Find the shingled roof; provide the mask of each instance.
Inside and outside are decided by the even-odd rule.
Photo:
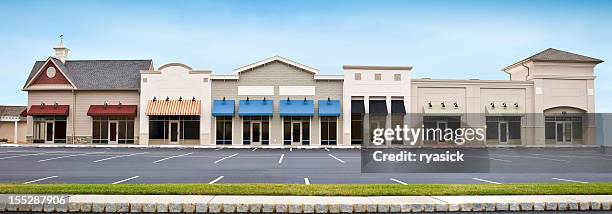
[[[549,48],[545,50],[536,54],[504,68],[503,71],[510,68],[528,61],[539,62],[564,62],[585,63],[593,63],[597,64],[603,62],[602,60],[586,56],[573,53],[552,48]]]
[[[20,116],[20,115],[26,108],[26,106],[0,106],[0,116],[8,116],[15,117]]]
[[[63,71],[68,79],[74,83],[77,90],[102,90],[119,89],[138,90],[140,87],[140,70],[149,70],[152,66],[152,60],[68,60],[63,63],[58,59],[51,57],[49,59],[58,65],[59,69]],[[46,61],[36,61],[26,82],[29,83]]]

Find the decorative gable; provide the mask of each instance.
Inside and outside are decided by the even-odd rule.
[[[69,85],[71,84],[60,69],[53,63],[51,61],[47,61],[46,63],[38,73],[36,77],[35,77],[30,85],[45,84],[65,84]]]

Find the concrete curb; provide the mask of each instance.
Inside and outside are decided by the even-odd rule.
[[[611,210],[612,195],[553,195],[547,196],[541,195],[519,196],[392,196],[358,197],[299,196],[189,196],[167,195],[71,195],[67,204],[59,205],[19,205],[9,204],[5,201],[0,202],[0,211],[18,212],[99,212],[114,213],[137,212],[160,212],[183,213],[203,212],[220,213],[354,213],[377,212],[381,213],[416,212],[442,212],[475,211],[568,211]]]

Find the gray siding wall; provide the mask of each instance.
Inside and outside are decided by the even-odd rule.
[[[279,104],[280,100],[286,100],[287,98],[301,100],[305,98],[311,100],[315,100],[315,115],[311,120],[311,145],[320,145],[319,130],[319,124],[317,100],[327,100],[327,98],[338,100],[342,100],[342,81],[314,81],[314,74],[281,62],[276,61],[239,74],[239,80],[212,80],[212,100],[228,99],[235,100],[235,109],[237,114],[239,100],[243,100],[248,97],[251,99],[263,99],[264,96],[252,96],[238,95],[238,86],[274,86],[274,96],[265,96],[266,100],[274,100],[273,113],[270,123],[270,145],[283,145],[282,132],[282,119],[279,115]],[[279,86],[316,86],[316,96],[279,96]],[[242,145],[242,119],[236,115],[233,119],[233,145]],[[338,121],[338,145],[342,144],[341,134],[342,126],[342,118],[340,117]],[[212,121],[212,134],[216,133],[214,118]]]

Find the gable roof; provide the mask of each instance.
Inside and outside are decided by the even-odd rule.
[[[28,85],[38,74],[40,69],[47,61],[51,61],[57,65],[60,70],[64,73],[66,77],[76,88],[76,90],[110,90],[117,89],[138,90],[140,87],[140,71],[152,69],[152,60],[68,60],[63,63],[58,59],[51,57],[46,61],[36,61],[24,86],[24,90],[27,90]]]
[[[312,73],[316,75],[319,73],[319,70],[302,64],[288,59],[280,56],[275,56],[268,58],[251,64],[240,67],[233,71],[237,74],[241,72],[245,71],[264,65],[275,61],[279,61],[287,64],[304,70]]]
[[[586,56],[573,53],[552,48],[549,48],[545,50],[529,57],[511,65],[504,68],[503,71],[528,61],[539,62],[553,62],[588,63],[593,63],[598,64],[604,62],[602,60]]]

